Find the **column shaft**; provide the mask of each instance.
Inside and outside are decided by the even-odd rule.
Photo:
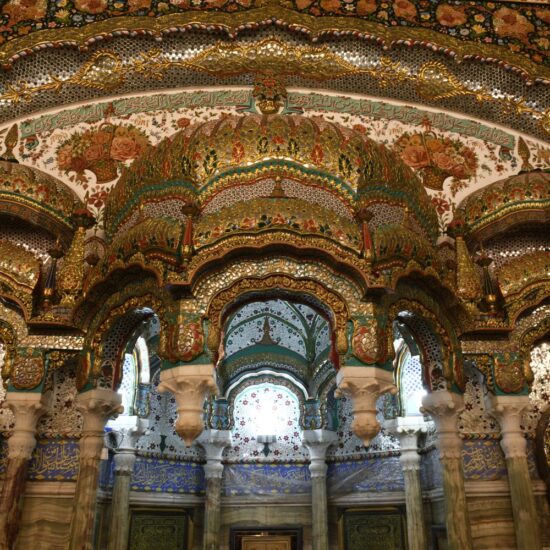
[[[409,546],[409,550],[424,550],[427,548],[425,531],[422,493],[420,481],[419,469],[412,469],[408,470],[404,469],[403,472],[405,484],[406,513],[407,519],[407,531]]]
[[[384,426],[400,441],[400,462],[404,477],[407,524],[407,534],[409,550],[423,550],[427,547],[422,492],[420,477],[420,456],[418,452],[418,434],[426,431],[426,424],[422,417],[411,416],[407,417],[399,417],[385,421]]]
[[[538,517],[535,501],[530,478],[528,464],[525,457],[506,458],[508,477],[510,488],[518,550],[538,550],[542,547],[539,534]]]
[[[104,428],[108,418],[119,413],[120,409],[121,396],[113,391],[104,389],[94,389],[77,396],[77,406],[82,413],[84,421],[79,446],[80,453],[79,470],[74,499],[69,548],[71,550],[92,550],[94,520],[99,472],[99,465],[103,443]]]
[[[204,525],[204,550],[219,550],[219,535],[221,524],[221,495],[222,481],[221,477],[211,477],[207,479],[206,486],[205,514]]]
[[[312,546],[313,550],[328,550],[329,546],[328,533],[327,495],[326,478],[327,469],[326,458],[326,454],[328,447],[336,441],[337,437],[335,433],[328,430],[319,429],[317,430],[305,430],[303,433],[303,443],[308,449],[310,455],[311,461],[309,468],[312,481]]]
[[[439,451],[443,477],[443,488],[445,500],[445,511],[448,545],[449,550],[473,550],[465,489],[462,462],[462,441],[458,432],[457,423],[458,414],[463,409],[463,400],[461,396],[447,391],[437,391],[424,396],[422,410],[429,413],[435,422],[437,433],[437,447]]]
[[[222,461],[224,449],[232,444],[231,432],[227,430],[218,430],[210,429],[203,432],[199,437],[198,441],[205,451],[207,461],[204,467],[206,482],[205,509],[203,536],[203,546],[204,550],[219,550],[220,544],[221,512],[222,477],[224,467]]]
[[[19,524],[19,519],[26,481],[28,466],[28,459],[19,457],[9,459],[5,473],[1,496],[0,497],[0,533],[0,550],[10,550],[14,547],[17,536]]]
[[[131,480],[136,460],[135,448],[138,440],[148,427],[148,421],[135,416],[122,416],[112,422],[111,427],[117,441],[114,457],[114,482],[111,506],[111,515],[109,537],[109,550],[127,550],[128,546],[130,523],[130,498]]]
[[[41,393],[9,392],[4,405],[13,410],[15,423],[12,434],[8,441],[8,458],[0,500],[0,550],[11,550],[15,545],[18,532],[20,515],[27,477],[28,463],[36,444],[35,436],[38,419],[47,409],[49,405],[49,398]]]
[[[502,437],[501,444],[506,460],[512,506],[518,550],[538,550],[542,549],[537,511],[527,460],[527,443],[521,427],[521,415],[530,405],[529,396],[509,395],[503,396],[489,395],[486,400],[488,410],[500,422]]]
[[[329,546],[328,541],[327,499],[326,488],[326,476],[312,477],[312,546],[313,550],[328,550]]]
[[[112,498],[109,543],[109,550],[127,550],[128,546],[129,530],[129,500],[131,480],[131,473],[127,472],[116,472]]]
[[[445,457],[441,457],[441,461],[443,478],[443,487],[445,499],[445,510],[448,544],[449,550],[461,550],[472,549],[472,543],[470,531],[470,527],[464,483],[461,452],[459,457],[446,455]],[[459,440],[460,447],[463,444]]]
[[[92,550],[92,540],[96,502],[96,497],[99,474],[99,463],[101,451],[103,443],[102,437],[97,444],[98,450],[95,456],[81,457],[79,464],[79,469],[77,483],[75,491],[75,498],[73,514],[71,525],[70,550]]]

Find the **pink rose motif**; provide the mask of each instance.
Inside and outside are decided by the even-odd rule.
[[[446,172],[451,172],[456,165],[456,162],[454,158],[444,153],[437,152],[433,154],[433,160],[437,167]]]
[[[371,14],[375,12],[377,8],[377,4],[376,0],[359,0],[357,4],[356,9],[357,15],[362,16]]]
[[[91,163],[100,159],[104,157],[104,150],[102,144],[93,143],[86,149],[84,153],[84,157],[87,161]]]
[[[189,126],[191,122],[189,118],[183,117],[177,120],[176,124],[178,128],[185,128]]]
[[[419,169],[425,167],[429,165],[429,159],[426,150],[423,146],[407,146],[401,153],[401,157],[404,162],[410,167],[415,169]]]
[[[107,7],[107,0],[75,0],[74,3],[76,9],[90,14],[98,14],[103,12]]]
[[[416,18],[417,14],[417,8],[413,3],[408,0],[395,0],[393,7],[394,12],[396,16],[402,18],[411,20]]]
[[[496,33],[500,36],[504,36],[516,38],[522,41],[528,41],[528,35],[535,30],[534,25],[525,17],[515,10],[505,7],[503,7],[495,12],[493,18],[493,23]]]
[[[340,0],[321,0],[320,4],[321,8],[327,12],[331,13],[338,12],[340,9]]]
[[[57,154],[57,158],[58,168],[61,170],[69,170],[71,167],[73,158],[72,149],[71,145],[65,145],[58,150]]]
[[[141,153],[141,149],[134,139],[124,136],[117,136],[112,140],[110,155],[114,160],[124,161],[133,160]]]
[[[467,21],[467,17],[463,8],[459,8],[452,6],[448,4],[440,4],[436,10],[436,17],[440,24],[447,27],[453,27],[464,24]]]

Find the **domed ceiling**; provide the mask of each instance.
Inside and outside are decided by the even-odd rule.
[[[260,120],[270,102],[282,126],[337,128],[343,138],[342,152],[359,140],[385,147],[420,179],[437,214],[437,232],[442,235],[454,216],[455,207],[476,190],[524,171],[550,169],[550,99],[548,49],[548,7],[536,2],[507,3],[374,1],[202,2],[83,0],[64,2],[57,0],[7,1],[0,10],[2,16],[0,59],[9,70],[0,73],[0,139],[17,122],[18,140],[13,152],[20,164],[38,169],[68,185],[97,218],[96,236],[101,237],[109,215],[104,215],[107,198],[124,171],[153,147],[176,150],[180,140],[189,141],[195,180],[202,189],[212,189],[226,157],[238,154],[223,136],[245,120]],[[294,159],[342,177],[342,167],[325,146]],[[204,214],[216,209],[216,193],[203,195]],[[241,163],[255,162],[245,144]],[[396,215],[389,207],[381,216],[395,224]],[[216,159],[205,148],[212,143]],[[356,184],[348,177],[342,178],[350,187]],[[282,158],[271,151],[263,156]]]
[[[227,320],[224,338],[224,357],[219,366],[220,374],[228,383],[246,372],[259,372],[266,369],[276,369],[288,372],[308,386],[316,371],[326,363],[330,363],[331,336],[329,324],[325,318],[308,305],[295,303],[279,299],[273,299],[264,301],[252,302],[243,306]]]

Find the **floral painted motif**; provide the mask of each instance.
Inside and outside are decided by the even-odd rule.
[[[396,29],[408,27],[418,30],[431,30],[442,35],[438,45],[449,48],[448,37],[466,41],[503,46],[503,51],[521,53],[537,63],[550,65],[550,56],[546,55],[550,47],[550,11],[544,3],[524,5],[520,3],[478,2],[463,0],[448,1],[444,3],[417,0],[284,0],[284,4],[300,13],[316,16],[345,16],[356,17]],[[134,16],[148,16],[150,20],[168,14],[175,15],[198,11],[239,12],[261,7],[265,3],[260,0],[167,0],[156,2],[149,0],[8,0],[0,10],[0,44],[43,29],[80,28],[111,18]],[[125,28],[132,29],[131,24],[125,23]],[[256,19],[251,15],[250,23]]]
[[[550,11],[541,4],[534,10],[532,5],[511,4],[503,6],[500,2],[478,2],[468,1],[430,2],[426,0],[393,0],[389,2],[384,0],[291,0],[290,2],[295,9],[316,16],[328,16],[332,15],[358,17],[364,18],[370,21],[393,27],[401,26],[422,27],[457,39],[474,41],[484,44],[494,44],[507,46],[511,51],[527,55],[535,62],[549,64],[550,58],[547,54],[550,46],[548,25],[550,21]]]
[[[441,190],[446,178],[451,177],[455,180],[464,180],[473,177],[476,173],[478,162],[477,157],[473,150],[466,146],[459,140],[455,140],[439,136],[433,132],[424,132],[420,133],[405,133],[397,140],[395,147],[402,159],[407,165],[421,173],[424,185],[430,189]]]
[[[133,125],[118,126],[106,123],[96,129],[74,134],[70,139],[62,143],[57,150],[56,160],[59,168],[67,173],[75,172],[80,180],[86,179],[85,173],[86,169],[94,174],[98,184],[110,182],[118,176],[118,169],[119,165],[135,159],[148,147],[149,141],[146,135]]]

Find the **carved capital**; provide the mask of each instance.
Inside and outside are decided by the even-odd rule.
[[[423,397],[422,402],[421,412],[430,414],[435,424],[437,433],[437,447],[439,451],[441,459],[461,459],[462,443],[459,433],[457,423],[459,413],[463,410],[463,396],[446,391],[436,391]]]
[[[337,434],[333,431],[321,429],[315,430],[305,430],[303,433],[303,444],[309,451],[311,461],[309,468],[312,478],[321,477],[325,477],[327,472],[326,455],[328,448],[337,441]]]
[[[207,462],[204,466],[205,475],[207,479],[216,478],[222,478],[223,470],[222,458],[225,448],[232,445],[232,440],[231,431],[227,430],[215,430],[211,429],[202,432],[197,441],[205,449]]]
[[[376,417],[377,413],[376,402],[381,395],[387,392],[396,393],[397,389],[394,384],[392,373],[376,367],[365,367],[347,366],[340,369],[337,376],[337,390],[339,394],[346,394],[352,399],[354,420],[352,426],[354,432],[363,442],[366,447],[370,442],[380,431],[380,425]]]
[[[8,458],[29,460],[36,444],[36,426],[39,419],[49,408],[51,399],[51,393],[45,394],[24,392],[8,392],[6,398],[2,406],[9,409],[13,412],[15,424],[11,436],[8,441]]]
[[[103,445],[103,440],[104,428],[109,418],[120,414],[123,410],[121,403],[121,396],[117,393],[111,390],[105,389],[94,389],[78,395],[76,399],[76,407],[82,413],[83,419],[82,435],[79,443],[81,459],[88,458],[99,459]]]
[[[176,400],[178,416],[175,426],[176,431],[183,439],[188,447],[200,435],[204,428],[203,411],[203,405],[206,398],[216,390],[215,371],[213,365],[187,365],[161,371],[160,382],[158,390],[161,394],[168,391],[173,394]]]
[[[521,420],[523,412],[529,409],[531,404],[528,396],[523,396],[497,395],[489,394],[486,398],[486,406],[489,413],[497,419],[500,425],[502,434],[501,445],[507,459],[514,458],[526,458],[527,444],[521,425]]]
[[[122,474],[132,474],[135,462],[135,447],[139,438],[146,432],[148,425],[148,420],[140,418],[136,416],[122,416],[107,424],[112,430],[109,435],[109,447],[115,452],[114,461],[115,472]]]
[[[397,418],[385,421],[384,428],[386,429],[400,441],[400,461],[403,471],[415,471],[420,470],[420,456],[418,453],[418,435],[427,431],[427,426],[422,417],[397,417]]]

